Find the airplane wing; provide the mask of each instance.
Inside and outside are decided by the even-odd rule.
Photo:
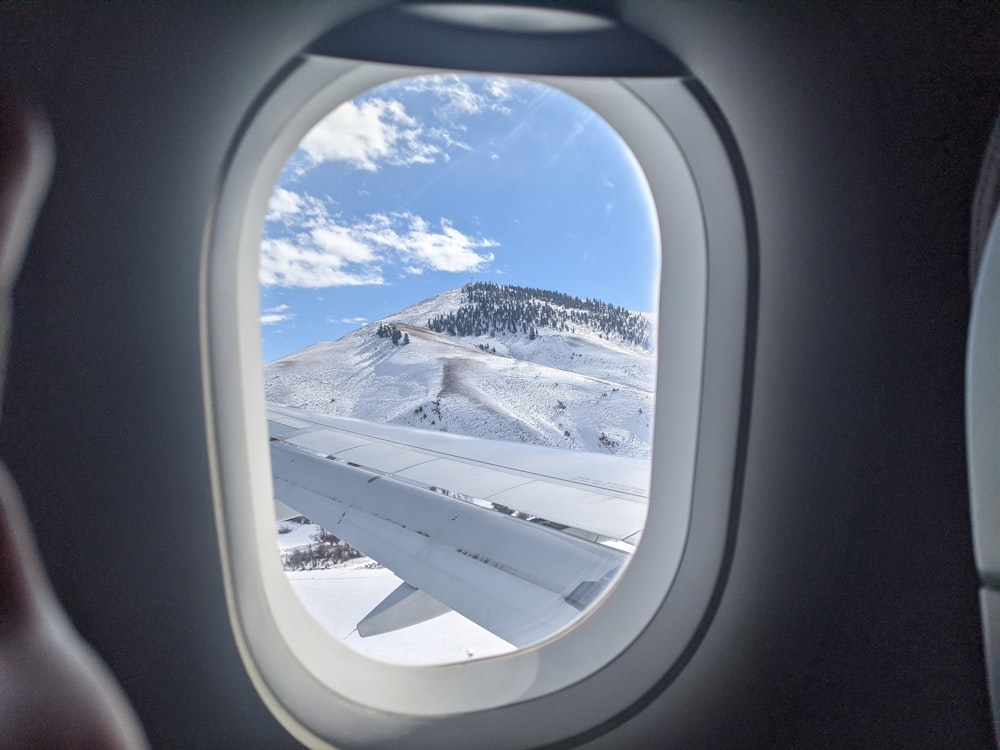
[[[405,582],[357,625],[361,635],[372,635],[419,622],[452,609],[518,647],[540,642],[571,623],[595,600],[627,561],[645,518],[649,463],[642,460],[501,442],[350,419],[317,415],[289,407],[267,404],[275,498],[389,568]]]

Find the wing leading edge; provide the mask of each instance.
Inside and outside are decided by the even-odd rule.
[[[616,477],[636,476],[636,460],[516,445],[314,415],[293,408],[268,405],[275,497],[389,568],[406,582],[359,623],[359,634],[370,635],[409,625],[453,609],[517,647],[540,642],[572,623],[603,592],[631,553],[592,540],[637,538],[645,512],[645,497],[628,489],[608,489]],[[507,514],[513,510],[535,517],[544,508],[546,523]],[[621,473],[610,473],[617,462],[624,462]]]

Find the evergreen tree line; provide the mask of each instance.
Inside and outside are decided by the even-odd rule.
[[[377,329],[377,335],[381,338],[391,338],[393,345],[408,345],[410,341],[408,334],[400,331],[396,326],[389,324],[380,324]]]
[[[325,569],[342,562],[352,559],[362,557],[363,553],[350,546],[326,530],[322,530],[311,536],[314,543],[304,547],[300,547],[282,555],[283,568],[287,571]]]
[[[559,331],[572,331],[578,328],[584,328],[614,339],[649,350],[652,348],[650,323],[643,315],[594,299],[583,299],[557,292],[532,288],[502,285],[489,282],[476,282],[465,285],[462,289],[467,301],[455,311],[428,320],[427,326],[430,330],[455,336],[500,336],[521,333],[534,340],[539,334],[538,329],[546,327]]]

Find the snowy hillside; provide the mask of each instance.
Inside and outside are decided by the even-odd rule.
[[[650,457],[655,357],[648,349],[653,330],[648,316],[590,300],[584,301],[555,293],[491,285],[472,285],[427,299],[332,342],[317,344],[265,365],[266,399],[320,413],[512,441],[646,458]],[[429,330],[429,322],[441,332]]]
[[[320,565],[313,569],[290,570],[286,572],[289,583],[307,610],[331,636],[370,657],[390,663],[411,665],[452,663],[515,651],[510,644],[454,611],[420,624],[368,638],[361,638],[357,632],[356,624],[403,581],[366,556],[333,565]],[[284,554],[309,547],[323,531],[318,525],[292,521],[278,526],[278,547]]]

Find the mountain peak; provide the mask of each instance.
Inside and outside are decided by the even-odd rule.
[[[498,439],[647,458],[650,452],[655,360],[650,351],[651,317],[595,300],[586,300],[552,291],[479,282],[431,297],[363,327],[335,341],[314,345],[264,366],[267,400],[327,414]]]
[[[455,309],[428,319],[426,326],[429,330],[454,336],[488,336],[493,337],[522,334],[533,340],[545,329],[555,332],[588,332],[618,343],[648,351],[652,349],[652,325],[647,316],[595,299],[584,299],[555,291],[485,282],[474,282],[461,287],[464,301]]]

